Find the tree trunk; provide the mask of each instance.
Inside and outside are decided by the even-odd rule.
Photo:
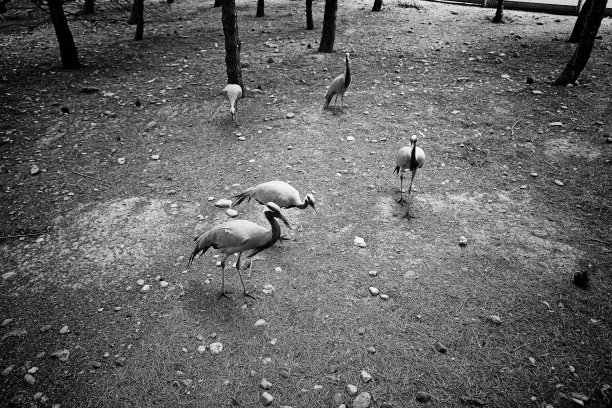
[[[312,11],[312,0],[306,0],[306,29],[309,30],[314,30],[314,25]]]
[[[245,90],[243,84],[241,67],[240,62],[240,56],[241,44],[239,34],[237,15],[235,8],[235,0],[222,0],[222,22],[225,39],[225,45],[226,55],[225,60],[228,79],[228,84],[237,84],[241,86],[243,93],[243,98],[245,95]]]
[[[504,0],[497,0],[497,6],[496,13],[492,21],[493,23],[497,23],[500,24],[505,22],[503,18],[504,4]]]
[[[564,86],[575,83],[588,61],[592,51],[593,45],[606,10],[607,0],[593,0],[592,4],[589,10],[586,18],[585,27],[575,51],[564,70],[553,84]]]
[[[573,43],[578,43],[585,28],[585,25],[588,14],[593,4],[593,0],[586,0],[583,4],[577,19],[570,37],[566,42]]]
[[[63,68],[67,70],[72,70],[79,69],[81,66],[79,61],[77,49],[71,32],[68,26],[62,3],[62,0],[47,0],[51,19],[54,26],[60,50],[60,54]]]
[[[258,0],[257,5],[256,17],[263,17],[264,15],[264,0]]]
[[[382,7],[383,1],[384,0],[375,0],[374,3],[372,10],[372,12],[380,12]]]
[[[137,7],[136,0],[133,0],[131,9],[130,16],[128,19],[127,24],[130,25],[136,25],[138,20],[137,13]]]
[[[87,15],[96,13],[95,12],[94,4],[94,0],[85,0],[84,3],[83,9],[83,13]]]
[[[221,7],[222,5],[222,0],[215,0],[214,3],[213,7]]]
[[[333,48],[335,39],[336,19],[337,5],[337,0],[326,0],[325,3],[324,16],[322,34],[322,38],[320,43],[319,52],[325,52],[329,53],[333,52]]]
[[[136,11],[136,29],[135,34],[134,41],[143,41],[144,23],[144,0],[134,0],[134,3]]]

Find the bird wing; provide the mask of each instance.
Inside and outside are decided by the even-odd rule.
[[[415,154],[418,165],[419,168],[423,166],[425,164],[426,158],[424,151],[419,147],[417,145]]]
[[[302,203],[301,202],[298,191],[292,186],[287,183],[277,180],[273,180],[256,186],[251,192],[250,196],[259,202],[264,205],[270,201],[275,203],[280,207],[288,207]]]
[[[245,251],[255,248],[266,241],[269,230],[255,223],[245,220],[233,220],[214,228],[214,243],[213,247],[222,251],[227,254]]]
[[[409,166],[411,155],[411,147],[402,147],[398,152],[398,153],[396,157],[396,165],[402,169],[403,170],[410,167]]]
[[[334,79],[330,85],[327,92],[326,98],[329,99],[338,93],[342,93],[345,89],[344,85],[345,75],[346,74],[341,74]]]

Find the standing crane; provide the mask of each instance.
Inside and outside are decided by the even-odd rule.
[[[234,206],[238,206],[243,201],[248,198],[248,201],[254,199],[261,204],[272,202],[283,208],[295,208],[304,209],[310,206],[316,211],[315,204],[316,202],[314,196],[310,193],[305,196],[304,200],[301,199],[298,191],[291,185],[283,181],[273,180],[254,186],[235,196],[238,199]]]
[[[351,82],[351,76],[349,62],[349,53],[346,53],[345,56],[346,65],[344,73],[338,76],[333,80],[328,89],[326,96],[326,101],[323,109],[326,109],[329,105],[333,97],[335,96],[334,104],[334,108],[333,112],[335,113],[336,109],[337,99],[338,96],[341,96],[341,107],[343,112],[343,98],[345,93]]]
[[[242,89],[240,85],[234,84],[227,84],[221,92],[228,98],[230,105],[230,111],[232,118],[236,125],[238,125],[237,116],[237,103],[238,99],[242,98]]]
[[[397,201],[403,205],[405,201],[403,195],[403,176],[406,169],[410,170],[412,174],[408,194],[410,195],[413,182],[417,169],[422,167],[425,162],[425,152],[419,147],[417,147],[417,136],[412,134],[410,141],[412,146],[408,147],[404,147],[399,150],[396,159],[396,165],[394,172],[400,174],[400,199]],[[409,207],[406,215],[402,218],[414,218],[410,213]]]
[[[216,226],[195,238],[195,246],[188,263],[188,268],[198,254],[203,254],[211,247],[218,250],[225,255],[221,262],[222,272],[222,287],[219,297],[228,297],[224,288],[224,270],[227,257],[238,252],[238,258],[236,266],[243,288],[245,296],[254,297],[247,292],[240,270],[240,263],[242,252],[249,250],[254,250],[248,256],[249,258],[273,245],[280,238],[281,230],[276,218],[281,219],[288,228],[292,228],[281,212],[280,207],[272,202],[267,202],[264,214],[272,228],[268,229],[250,221],[244,220],[232,220]]]

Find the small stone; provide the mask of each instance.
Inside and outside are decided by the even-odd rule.
[[[533,357],[529,357],[528,359],[531,365],[534,366],[536,365],[536,359]]]
[[[260,387],[263,389],[268,390],[272,387],[272,383],[269,382],[269,381],[264,378],[263,377],[260,383]]]
[[[141,286],[144,285],[145,281],[142,279],[140,279],[136,281],[137,285]]]
[[[354,141],[355,139],[355,137],[353,136],[347,136],[346,139],[348,141]]]
[[[6,318],[8,319],[4,319],[0,325],[0,327],[4,327],[9,325],[10,324],[15,320],[11,318]]]
[[[44,395],[43,394],[42,392],[38,392],[33,395],[33,399],[35,400],[42,399],[40,398]]]
[[[376,270],[372,270],[368,272],[369,276],[375,277],[376,275],[377,277],[378,272]]]
[[[122,307],[118,306],[116,308],[115,306],[113,310],[116,312],[122,310]]]
[[[266,321],[264,319],[261,319],[257,320],[254,324],[255,327],[258,327],[266,325]]]
[[[387,299],[388,301],[389,297],[387,294],[381,294],[380,297],[381,299],[386,301]]]
[[[447,352],[447,348],[440,342],[439,341],[434,344],[434,348],[439,352],[443,354],[444,354]]]
[[[45,357],[46,353],[47,352],[40,352],[38,353],[37,353],[36,357],[37,359],[41,359],[41,358]]]
[[[280,267],[275,267],[275,271],[276,273],[280,273],[282,272],[282,268]]]
[[[352,404],[352,408],[367,408],[370,406],[371,402],[371,395],[367,392],[362,392],[354,399]]]
[[[28,372],[26,373],[33,374],[39,371],[38,367],[32,367],[27,371]]]
[[[346,391],[349,396],[353,396],[357,395],[358,391],[358,389],[355,385],[349,384],[347,384],[346,387]]]
[[[371,346],[366,349],[368,353],[373,354],[377,353],[376,352],[376,349],[373,347]]]
[[[344,398],[343,394],[338,392],[339,393],[335,393],[333,399],[334,403],[336,406],[343,403]]]
[[[229,208],[226,210],[226,214],[230,217],[233,218],[237,216],[239,214],[238,211],[237,211],[233,209]]]
[[[556,184],[559,186],[564,186],[564,183],[562,181],[555,179],[554,182]]]
[[[3,377],[9,375],[13,370],[15,366],[14,364],[11,364],[4,369],[1,374]]]
[[[180,381],[188,388],[190,388],[193,384],[193,380],[191,379],[184,379]]]
[[[59,334],[66,334],[69,330],[68,326],[66,325],[65,325],[59,330]]]
[[[538,95],[542,94],[542,91],[538,90],[534,90],[533,89],[532,94]]]
[[[372,380],[372,376],[367,372],[364,370],[362,370],[360,374],[360,377],[363,382],[366,383]]]
[[[282,369],[284,370],[281,370],[279,374],[281,376],[279,377],[285,378],[289,378],[290,376],[290,375],[289,371]]]
[[[528,186],[526,185],[522,185],[521,184],[520,189],[527,189]]]
[[[359,247],[364,248],[367,246],[363,238],[359,237],[360,236],[355,236],[354,241],[354,245]]]
[[[374,287],[369,287],[369,291],[372,296],[377,296],[380,292],[378,288]]]
[[[358,332],[359,335],[364,335],[366,331],[364,327],[359,327],[357,332]]]
[[[163,288],[167,287],[170,284],[166,281],[162,280],[161,282],[160,280],[160,286]]]
[[[198,345],[197,351],[198,353],[203,354],[206,350],[206,346],[202,345],[200,345],[199,347]]]
[[[146,293],[150,290],[150,286],[149,284],[145,284],[145,285],[141,287],[140,292],[142,293]]]
[[[50,330],[51,329],[51,325],[44,325],[38,330],[42,333],[44,333]]]
[[[467,241],[468,242],[466,237],[465,236],[461,236],[459,239],[459,245],[463,247],[467,245]]]
[[[211,343],[209,346],[209,350],[212,355],[218,355],[223,349],[223,344],[220,342],[214,342],[216,343]]]
[[[497,325],[500,325],[501,323],[501,318],[497,315],[490,315],[488,320]]]
[[[415,395],[417,401],[422,403],[426,403],[430,402],[432,398],[430,394],[424,391],[418,391]]]
[[[2,279],[5,280],[9,280],[17,275],[16,272],[8,272],[3,274],[2,275]]]
[[[286,114],[286,118],[291,118],[295,117],[295,113],[291,112],[289,112]]]
[[[562,122],[551,122],[547,125],[550,127],[562,127],[564,126]]]
[[[40,172],[40,168],[35,164],[31,167],[30,172],[31,175],[35,175],[38,174]]]
[[[94,369],[98,369],[98,368],[102,367],[102,363],[95,361],[93,363],[92,361],[92,366]]]
[[[115,364],[118,366],[124,366],[127,361],[127,358],[123,356],[121,356],[115,359]]]
[[[151,155],[151,159],[154,160],[158,160],[160,159],[160,155],[158,154],[153,154],[155,155]]]
[[[534,172],[533,172],[529,174],[533,177],[537,177],[538,175],[538,173]]]
[[[126,158],[122,157],[117,159],[117,163],[120,165],[124,165],[126,162]]]
[[[231,207],[232,203],[232,201],[228,199],[221,199],[216,202],[215,203],[214,205],[220,208],[227,208]]]
[[[36,381],[34,377],[30,374],[25,374],[23,378],[26,383],[30,385],[33,385]]]
[[[260,401],[263,406],[267,406],[271,405],[274,399],[269,393],[265,392],[261,394]]]

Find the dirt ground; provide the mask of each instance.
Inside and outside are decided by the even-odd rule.
[[[155,5],[145,28],[145,41],[132,42],[133,27],[106,21],[70,23],[84,68],[73,72],[61,71],[53,29],[47,24],[28,31],[26,21],[0,21],[0,171],[2,279],[0,283],[0,405],[52,407],[260,406],[261,378],[271,381],[272,406],[335,407],[354,403],[346,384],[371,395],[371,406],[418,407],[417,392],[425,392],[431,399],[426,406],[570,407],[581,393],[592,407],[605,407],[612,397],[611,276],[612,21],[605,18],[590,61],[577,86],[564,88],[549,85],[569,59],[574,46],[565,43],[576,17],[506,10],[507,24],[490,24],[494,10],[434,2],[386,2],[381,13],[372,13],[369,0],[339,4],[335,53],[317,53],[324,2],[315,2],[315,31],[306,31],[302,1],[268,2],[264,18],[254,18],[256,2],[237,2],[247,96],[239,105],[239,128],[232,125],[226,100],[218,94],[226,82],[220,11],[207,4],[179,0],[170,7]],[[319,211],[287,209],[292,239],[259,254],[246,285],[259,299],[243,298],[235,268],[226,269],[226,286],[237,293],[229,300],[216,298],[220,288],[219,258],[212,250],[186,269],[195,235],[229,218],[214,202],[273,178],[291,182],[303,195],[313,192]],[[409,204],[415,219],[404,220],[394,156],[416,133],[428,161],[417,173]],[[322,109],[327,85],[343,70],[343,53],[350,52],[353,78],[342,113]],[[266,225],[260,206],[253,202],[238,207],[239,217]],[[573,274],[586,271],[590,277],[587,289],[572,283]],[[211,355],[209,344],[222,342],[221,354]],[[365,249],[352,244],[356,235],[366,240]],[[83,87],[98,87],[99,93],[83,94]],[[359,376],[363,369],[373,377],[367,383]],[[370,286],[387,296],[371,296]]]

